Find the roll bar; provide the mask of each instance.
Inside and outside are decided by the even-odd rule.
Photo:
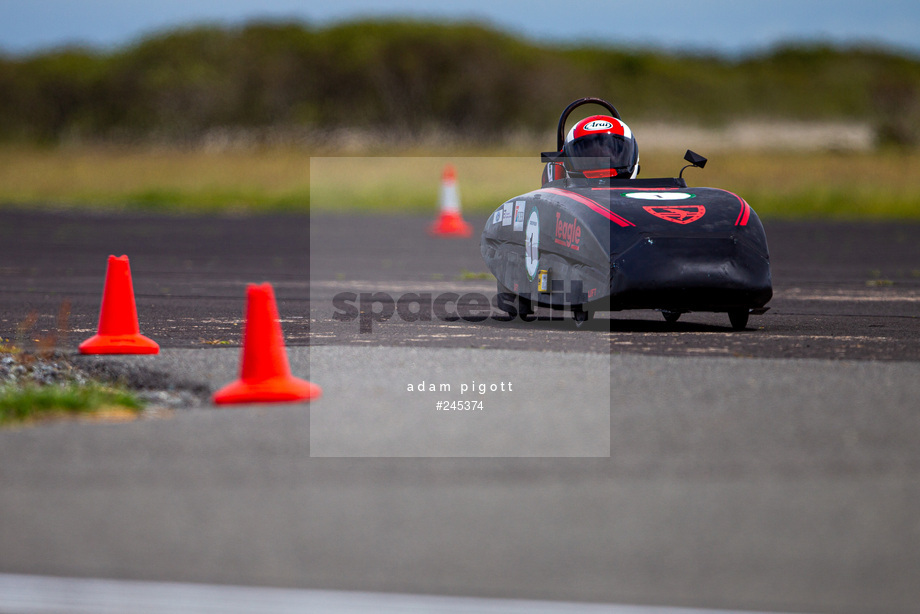
[[[588,104],[596,104],[603,107],[610,112],[611,116],[617,119],[621,119],[617,109],[610,103],[600,98],[592,97],[586,97],[577,100],[568,105],[563,112],[560,117],[557,130],[557,150],[554,152],[543,152],[541,156],[543,162],[552,162],[562,160],[561,152],[564,144],[565,134],[565,125],[569,115],[578,107]]]

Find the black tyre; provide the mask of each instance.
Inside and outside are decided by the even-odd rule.
[[[505,287],[499,282],[497,282],[497,292],[500,298],[500,304],[503,303],[517,306],[517,310],[520,315],[528,316],[533,315],[534,311],[533,305],[531,300],[516,294]]]
[[[664,310],[662,313],[665,321],[670,324],[676,323],[679,319],[682,314],[681,312]]]
[[[579,326],[592,319],[592,312],[582,309],[581,306],[577,306],[573,309],[572,313],[575,323]]]
[[[748,309],[740,309],[738,310],[733,310],[728,312],[729,319],[732,327],[735,330],[743,330],[746,328],[749,318],[750,313]]]

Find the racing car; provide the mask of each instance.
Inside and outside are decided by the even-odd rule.
[[[689,312],[726,312],[733,330],[743,330],[752,314],[764,314],[773,291],[766,235],[757,214],[741,196],[717,188],[690,188],[682,176],[687,167],[704,168],[707,159],[689,150],[685,156],[687,163],[676,178],[639,178],[639,154],[635,138],[613,105],[601,98],[582,98],[568,105],[558,120],[556,151],[542,153],[544,168],[541,188],[507,200],[487,219],[481,238],[481,252],[487,266],[497,280],[498,306],[513,316],[533,315],[536,306],[569,311],[578,325],[591,319],[593,312],[644,309],[659,310],[670,324]],[[600,105],[608,114],[590,116],[575,123],[566,134],[566,121],[574,109],[587,104]]]

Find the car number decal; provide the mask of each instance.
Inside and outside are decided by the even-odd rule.
[[[531,281],[535,278],[539,264],[539,216],[536,208],[532,210],[528,220],[525,235],[525,265],[528,276]]]
[[[684,192],[647,191],[649,192],[632,192],[624,193],[623,196],[634,199],[651,200],[682,200],[692,198],[696,195]]]

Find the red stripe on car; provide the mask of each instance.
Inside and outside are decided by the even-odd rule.
[[[597,213],[598,213],[622,227],[636,226],[635,224],[618,215],[594,200],[590,199],[579,194],[562,189],[556,188],[546,188],[538,191],[550,193],[568,198],[585,205]]]

